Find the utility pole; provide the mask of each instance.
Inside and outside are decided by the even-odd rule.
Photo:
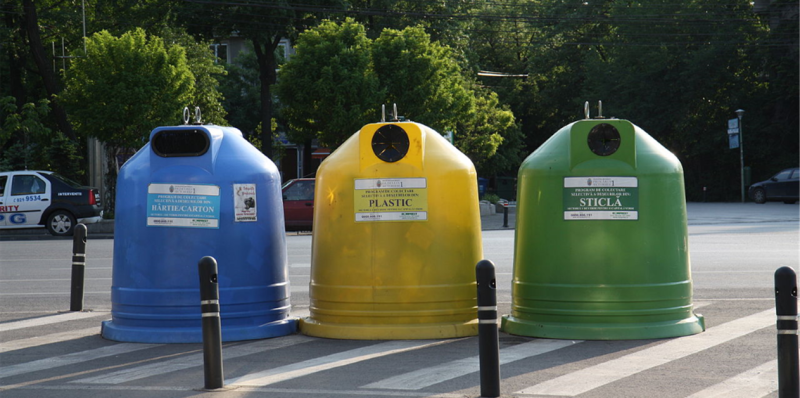
[[[739,140],[740,158],[741,190],[741,202],[744,203],[745,201],[745,179],[744,172],[743,149],[743,134],[742,117],[745,112],[743,109],[739,109],[734,112],[737,114],[739,125]]]

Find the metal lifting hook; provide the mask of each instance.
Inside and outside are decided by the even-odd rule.
[[[584,107],[585,119],[590,119],[590,106],[589,101],[585,101]],[[602,100],[598,100],[598,115],[594,118],[599,119],[603,119],[602,112]]]

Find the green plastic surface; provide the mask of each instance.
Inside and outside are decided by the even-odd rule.
[[[518,175],[518,196],[511,314],[503,317],[501,329],[507,333],[535,337],[596,340],[647,339],[689,335],[704,331],[703,319],[692,312],[692,292],[683,170],[677,158],[641,129],[626,120],[593,119],[575,122],[561,129],[523,162]],[[620,148],[608,156],[600,156],[590,150],[586,139],[590,130],[601,122],[614,126],[620,133]],[[637,185],[619,187],[610,184],[631,183]],[[581,185],[577,188],[567,186],[574,183]],[[573,206],[584,206],[576,211]]]

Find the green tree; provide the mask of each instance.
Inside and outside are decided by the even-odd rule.
[[[53,132],[45,122],[50,111],[49,106],[49,101],[43,99],[36,103],[26,103],[20,108],[15,107],[15,97],[2,97],[0,103],[0,146],[8,149],[0,152],[0,170],[16,170],[29,169],[58,170],[61,174],[76,179],[81,179],[84,173],[80,166],[82,158],[79,154],[79,145],[60,132]]]
[[[178,45],[186,51],[187,64],[195,79],[193,95],[190,102],[185,105],[193,110],[196,106],[201,109],[203,123],[222,125],[226,124],[226,111],[223,105],[224,96],[219,89],[220,85],[220,80],[227,72],[222,64],[218,64],[208,42],[202,40],[198,41],[181,29],[171,28],[164,28],[160,33],[167,47]]]
[[[178,21],[192,21],[187,24],[192,32],[208,37],[231,34],[248,39],[252,44],[259,72],[259,115],[261,126],[271,126],[261,131],[262,152],[272,158],[273,137],[272,122],[275,112],[273,100],[273,87],[276,83],[279,58],[275,55],[282,39],[290,39],[311,26],[315,25],[318,19],[325,16],[328,11],[344,10],[344,2],[337,0],[308,0],[300,4],[283,1],[260,2],[256,3],[236,2],[231,3],[219,2],[204,2],[196,4],[188,4],[184,2],[178,11]],[[203,24],[193,23],[202,18]]]
[[[440,132],[455,131],[459,120],[472,117],[475,112],[475,95],[463,77],[459,66],[451,49],[431,40],[430,36],[420,27],[408,27],[402,30],[385,29],[372,45],[372,57],[374,68],[382,86],[386,88],[386,103],[397,103],[400,113],[410,119],[427,125]]]
[[[477,90],[475,111],[473,117],[465,117],[457,122],[457,133],[454,137],[454,145],[467,155],[474,163],[479,175],[492,176],[509,172],[513,172],[519,167],[523,154],[522,136],[513,113],[505,106],[500,105],[497,94],[485,89]]]
[[[21,110],[30,103],[39,105],[42,100],[48,101],[49,115],[39,118],[45,128],[28,135],[15,134],[0,147],[0,158],[7,160],[14,157],[25,159],[21,155],[26,151],[34,151],[33,160],[37,168],[57,171],[76,180],[86,182],[85,164],[79,154],[85,153],[86,140],[72,126],[60,98],[64,85],[65,71],[71,64],[70,56],[83,56],[83,39],[84,25],[89,33],[107,28],[110,32],[120,32],[137,26],[144,27],[161,26],[172,15],[169,10],[179,2],[173,0],[165,1],[116,0],[112,2],[83,3],[72,1],[50,0],[0,0],[0,13],[3,17],[0,25],[0,82],[0,97],[13,96],[16,107]],[[63,162],[57,162],[49,154],[59,157],[67,156]]]
[[[0,102],[0,139],[0,148],[9,147],[0,153],[0,170],[37,169],[42,158],[36,155],[40,147],[40,141],[48,137],[52,130],[42,123],[50,111],[48,100],[40,100],[38,104],[26,103],[20,109],[16,106],[14,97],[1,97]]]
[[[379,107],[383,95],[378,78],[371,66],[370,53],[371,40],[366,37],[364,26],[349,19],[341,24],[329,21],[300,35],[296,44],[296,54],[280,70],[280,82],[277,89],[281,103],[284,107],[283,114],[290,123],[289,138],[295,142],[307,142],[317,137],[322,145],[336,147],[366,123],[376,121]]]
[[[83,136],[94,137],[105,143],[108,156],[107,192],[111,195],[104,200],[108,211],[113,212],[114,191],[118,169],[117,156],[123,149],[136,150],[144,144],[150,131],[160,125],[172,125],[181,119],[181,110],[193,99],[195,78],[190,69],[184,48],[178,45],[166,46],[161,38],[147,35],[141,28],[116,37],[103,30],[87,39],[87,57],[75,59],[69,72],[69,78],[63,97],[75,126]]]
[[[226,75],[220,78],[220,90],[224,98],[223,104],[227,112],[227,121],[229,125],[238,128],[246,135],[252,135],[260,123],[260,84],[257,60],[253,51],[242,51],[236,58],[236,63],[225,63]]]
[[[305,142],[317,137],[323,145],[336,147],[365,124],[377,121],[378,104],[397,103],[399,112],[408,119],[428,125],[441,133],[452,130],[455,134],[455,145],[488,171],[510,166],[520,160],[519,148],[520,134],[512,113],[500,104],[497,95],[487,89],[479,89],[473,82],[462,75],[452,50],[434,41],[421,27],[411,27],[401,30],[385,29],[374,42],[367,38],[364,26],[348,18],[344,23],[327,22],[300,35],[297,44],[297,54],[280,70],[279,96],[291,128],[289,137],[297,142]],[[498,147],[506,140],[515,145],[493,164],[487,161],[496,155]]]
[[[688,200],[703,199],[703,187],[707,187],[708,197],[713,200],[732,200],[739,197],[740,184],[738,151],[729,151],[726,130],[727,119],[734,118],[736,108],[757,109],[770,102],[770,87],[763,78],[763,60],[757,47],[747,45],[751,39],[764,40],[768,37],[766,27],[754,23],[752,7],[717,1],[705,2],[653,2],[648,7],[611,4],[606,11],[614,18],[625,18],[649,24],[648,35],[643,35],[637,25],[626,23],[613,27],[611,36],[602,40],[608,44],[595,46],[586,53],[585,63],[588,76],[604,76],[585,86],[584,94],[587,98],[606,99],[607,115],[623,117],[636,123],[679,157],[684,167]],[[792,135],[797,148],[797,130],[790,134],[777,130],[759,128],[769,119],[757,111],[746,115],[745,138],[746,164],[767,165],[769,174],[797,161],[797,152],[776,152],[777,147],[790,147]]]

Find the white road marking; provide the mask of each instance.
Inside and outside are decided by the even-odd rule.
[[[30,362],[7,366],[0,367],[0,378],[8,377],[26,373],[55,368],[93,360],[106,357],[118,355],[160,346],[156,344],[144,344],[122,343],[100,348],[54,357],[46,358]]]
[[[336,390],[314,389],[297,389],[241,386],[234,388],[234,392],[255,392],[264,394],[307,395],[312,397],[329,396],[360,396],[377,397],[381,396],[394,397],[456,398],[463,398],[465,394],[456,394],[448,393],[434,394],[427,392],[407,392],[364,390]],[[145,386],[123,385],[54,385],[31,384],[27,385],[14,385],[0,386],[0,391],[13,389],[18,390],[71,391],[115,391],[128,392],[132,391],[151,392],[174,392],[179,391],[198,392],[198,386]]]
[[[61,278],[57,279],[18,279],[4,280],[0,280],[0,283],[6,283],[29,282],[67,282],[73,280],[70,278]],[[107,281],[111,281],[113,278],[84,278],[85,281],[100,281],[98,280]]]
[[[4,323],[0,324],[0,332],[4,332],[14,330],[51,324],[99,316],[105,315],[105,313],[91,312],[70,312],[61,314],[19,321]],[[11,296],[15,294],[7,294]]]
[[[68,296],[72,293],[69,291],[62,292],[46,292],[24,293],[0,293],[0,296],[8,297],[23,296]],[[100,291],[92,292],[88,291],[83,293],[86,295],[106,295],[110,296],[110,291]]]
[[[400,341],[391,341],[372,345],[295,363],[247,375],[226,381],[226,385],[249,386],[263,386],[351,364],[389,355],[448,343],[456,340],[433,341],[427,340],[420,340],[408,341],[402,340]]]
[[[775,324],[775,308],[767,310],[714,327],[695,335],[677,338],[640,351],[559,377],[519,391],[515,394],[536,395],[551,395],[572,397],[611,383],[635,374],[705,350],[769,326]]]
[[[692,395],[686,398],[746,398],[763,397],[778,390],[777,371],[777,360],[772,360],[703,390]]]
[[[165,361],[121,370],[107,374],[76,380],[70,383],[101,384],[118,384],[176,371],[203,366],[203,352],[193,354]],[[302,335],[294,335],[280,338],[260,340],[255,342],[223,348],[223,359],[227,360],[272,350],[279,349],[315,340]]]
[[[399,375],[373,383],[362,386],[361,388],[370,389],[418,390],[439,383],[472,373],[480,371],[479,355],[453,361],[439,365],[420,369],[415,371]],[[582,341],[559,340],[548,340],[542,339],[516,345],[500,350],[500,365],[502,365],[567,347],[581,342]]]
[[[28,348],[43,345],[73,340],[88,336],[97,335],[100,333],[100,327],[99,326],[84,329],[39,336],[5,342],[0,343],[0,353],[10,351]]]

